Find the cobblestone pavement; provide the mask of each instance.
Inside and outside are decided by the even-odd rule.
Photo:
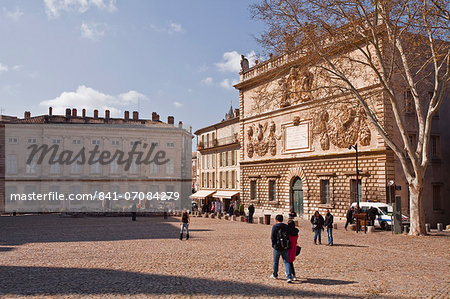
[[[34,216],[0,217],[0,296],[6,298],[24,297],[31,298],[135,297],[190,298],[209,297],[213,298],[244,297],[303,297],[320,298],[327,297],[368,298],[382,297],[393,298],[429,297],[438,298],[450,298],[450,236],[447,232],[440,235],[421,237],[413,237],[378,231],[372,234],[357,233],[344,230],[341,222],[334,232],[335,246],[314,245],[310,226],[305,220],[300,220],[300,234],[299,243],[302,247],[301,255],[295,262],[298,281],[289,285],[284,278],[284,265],[280,262],[280,280],[270,279],[272,263],[272,251],[269,238],[271,226],[234,222],[216,219],[192,218],[190,240],[179,241],[179,218],[140,218],[134,223],[129,218],[107,217],[62,218],[57,215]],[[326,232],[321,242],[326,243]]]

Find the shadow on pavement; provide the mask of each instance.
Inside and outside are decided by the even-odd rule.
[[[346,281],[342,280],[326,279],[318,279],[308,278],[305,280],[300,281],[303,283],[315,284],[324,285],[344,285],[356,283],[358,282],[354,281]]]
[[[13,247],[0,247],[0,252],[12,251],[16,249]]]
[[[155,274],[149,274],[103,269],[60,268],[0,266],[0,295],[35,295],[58,296],[72,295],[100,295],[104,294],[119,295],[137,294],[152,295],[181,295],[244,296],[283,296],[306,297],[331,297],[342,296],[342,294],[329,293],[321,291],[312,291],[300,290],[298,285],[290,285],[284,288],[263,285],[259,284],[229,281]],[[360,298],[355,296],[344,295],[348,298]],[[310,280],[314,281],[324,281],[328,280]]]
[[[128,217],[95,217],[73,218],[64,218],[57,215],[29,215],[31,216],[11,217],[0,217],[0,226],[2,229],[0,232],[0,246],[15,246],[30,243],[69,242],[106,241],[127,240],[152,239],[175,239],[179,238],[180,229],[179,220],[172,218],[167,219],[150,217],[137,218],[137,221],[133,221]]]
[[[361,248],[370,247],[368,246],[362,245],[346,244],[335,244],[337,243],[333,244],[333,247],[354,247]]]

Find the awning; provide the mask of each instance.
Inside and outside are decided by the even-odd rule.
[[[200,190],[195,193],[189,196],[189,197],[194,198],[204,198],[210,196],[217,191],[213,190]]]
[[[220,190],[216,192],[213,197],[220,198],[231,198],[231,197],[236,195],[239,194],[239,191],[224,191]]]

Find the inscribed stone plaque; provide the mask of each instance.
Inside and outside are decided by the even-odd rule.
[[[309,124],[305,123],[307,124],[301,124],[297,126],[292,126],[286,127],[286,151],[298,150],[305,149],[309,148]]]

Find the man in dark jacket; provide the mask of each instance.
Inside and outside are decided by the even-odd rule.
[[[274,279],[278,279],[278,275],[279,259],[281,255],[285,268],[288,283],[292,283],[292,278],[291,269],[288,256],[288,249],[278,249],[280,243],[278,238],[279,234],[279,230],[284,230],[288,238],[289,232],[289,228],[286,224],[282,223],[283,221],[283,215],[277,215],[275,219],[276,223],[272,228],[271,236],[271,240],[273,249],[273,273],[270,277]]]
[[[253,223],[253,217],[255,210],[254,206],[252,203],[248,208],[248,223]]]
[[[374,226],[376,217],[378,214],[378,212],[376,208],[372,206],[371,206],[369,210],[368,211],[368,217],[370,221],[370,225],[373,226]]]
[[[325,228],[327,229],[328,243],[329,246],[333,246],[333,238],[332,234],[333,226],[333,216],[330,212],[328,208],[324,223]]]
[[[233,217],[232,216],[234,213],[234,208],[232,203],[231,202],[228,210],[229,216],[229,217]]]
[[[347,228],[348,224],[352,224],[353,222],[353,218],[354,208],[352,207],[350,207],[347,212],[346,217],[347,220],[345,226],[345,230],[347,230]]]

